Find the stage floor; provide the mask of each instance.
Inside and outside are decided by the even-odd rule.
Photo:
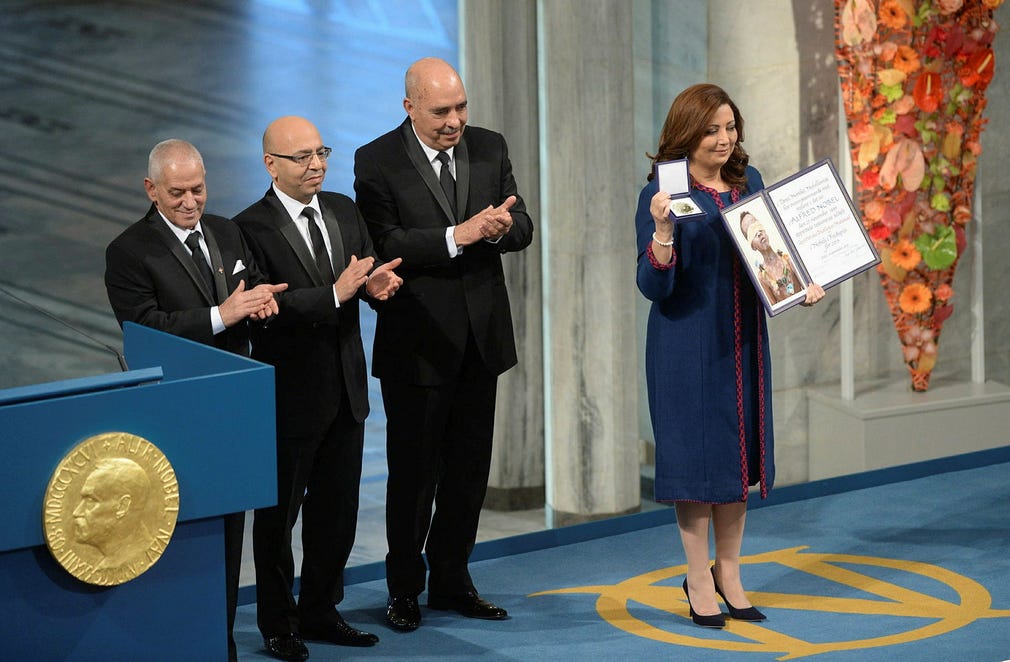
[[[510,611],[509,621],[484,622],[426,609],[422,595],[422,628],[407,634],[394,632],[383,624],[385,585],[381,579],[350,585],[340,610],[352,625],[378,634],[382,641],[372,649],[355,649],[308,642],[312,660],[572,660],[774,660],[806,658],[835,662],[986,660],[996,662],[1010,658],[1010,557],[1006,553],[1010,499],[1010,463],[1003,463],[752,509],[749,513],[743,555],[745,584],[754,603],[770,617],[760,624],[731,621],[725,630],[707,630],[691,624],[681,584],[686,567],[670,509],[582,527],[620,531],[641,522],[646,528],[471,563],[471,571],[483,595]],[[235,634],[243,660],[265,659],[252,605],[240,608]],[[492,544],[499,550],[524,546],[519,539]],[[576,527],[571,531],[557,530],[558,539],[580,536]]]

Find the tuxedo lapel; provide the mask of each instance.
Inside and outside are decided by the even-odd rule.
[[[318,286],[326,285],[316,265],[310,250],[299,230],[284,207],[271,188],[266,195],[265,199],[272,210],[279,227],[279,231],[291,247],[297,257],[299,262],[314,284]]]
[[[344,266],[348,263],[348,257],[345,255],[342,238],[340,231],[339,223],[333,211],[331,210],[320,201],[320,207],[322,211],[322,217],[329,236],[331,252],[331,265],[335,274],[339,275],[343,270]],[[339,264],[339,268],[333,266]]]
[[[426,186],[435,197],[447,220],[452,225],[456,224],[448,199],[443,190],[433,169],[419,143],[418,139],[414,133],[408,116],[400,128],[401,136],[408,156],[413,165],[420,175]],[[459,200],[461,188],[457,182],[457,200]]]
[[[217,295],[217,304],[223,303],[229,294],[223,260],[218,244],[211,231],[206,223],[202,223],[203,236],[207,244],[211,260],[211,267],[215,282],[215,287]]]
[[[455,148],[453,159],[455,163],[456,193],[456,207],[459,211],[461,216],[457,221],[465,217],[467,206],[467,201],[469,186],[470,171],[467,145],[464,132],[464,137],[460,139]]]
[[[208,306],[217,305],[201,275],[198,271],[192,256],[188,250],[178,239],[167,226],[153,205],[146,219],[149,225],[157,236],[161,239],[169,249],[175,259],[179,262],[201,294]],[[220,261],[220,254],[217,259]]]

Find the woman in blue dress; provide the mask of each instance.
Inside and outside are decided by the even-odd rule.
[[[739,560],[750,486],[759,486],[761,498],[766,497],[774,481],[770,354],[764,309],[738,257],[737,250],[720,217],[721,209],[763,188],[763,181],[743,148],[743,117],[729,96],[716,85],[702,84],[688,88],[675,98],[663,126],[653,163],[687,158],[692,200],[706,213],[703,218],[672,223],[669,194],[659,191],[652,174],[640,195],[636,219],[638,255],[637,285],[652,304],[647,327],[646,368],[650,410],[656,444],[656,500],[674,503],[688,570],[683,586],[695,624],[721,628],[726,624],[715,595],[722,597],[733,619],[762,620],[766,617],[750,604],[741,582]],[[819,284],[807,287],[806,305],[813,304],[825,295]],[[714,531],[715,561],[710,565],[709,528]]]

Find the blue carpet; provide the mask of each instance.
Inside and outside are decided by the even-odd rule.
[[[309,643],[312,660],[451,660],[477,657],[488,660],[780,660],[810,657],[819,661],[931,660],[1010,660],[1010,558],[1007,554],[1010,463],[1002,463],[751,509],[744,546],[744,576],[752,601],[770,617],[761,625],[731,621],[724,631],[707,630],[692,625],[680,586],[686,568],[671,510],[660,511],[641,521],[665,523],[623,533],[474,562],[470,569],[483,595],[509,610],[511,618],[503,622],[481,622],[423,608],[423,627],[411,634],[394,633],[383,624],[385,581],[373,580],[351,585],[340,609],[349,622],[382,637],[376,648],[356,649]],[[242,659],[266,659],[256,627],[254,605],[240,608],[236,630]]]

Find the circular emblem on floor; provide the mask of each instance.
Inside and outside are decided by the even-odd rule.
[[[727,619],[725,630],[702,629],[692,624],[681,582],[687,570],[686,565],[663,568],[613,584],[566,588],[535,593],[529,597],[564,594],[597,594],[596,613],[609,624],[636,636],[677,645],[728,651],[779,654],[778,659],[792,659],[830,652],[896,645],[938,636],[965,626],[980,618],[1010,618],[1010,610],[991,610],[992,599],[985,587],[973,580],[942,567],[921,562],[845,554],[805,553],[806,546],[741,557],[741,564],[777,564],[786,570],[762,588],[771,590],[748,591],[748,599],[769,617],[761,623]],[[849,638],[837,638],[837,633],[844,633]]]

